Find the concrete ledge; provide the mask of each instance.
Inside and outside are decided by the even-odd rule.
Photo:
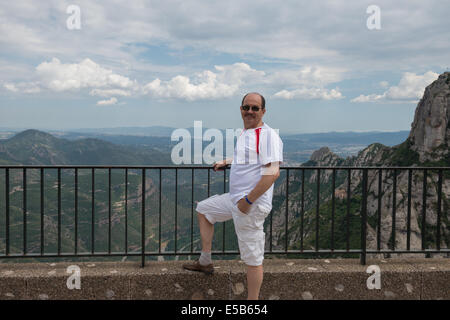
[[[162,262],[148,261],[145,268],[141,268],[138,262],[100,262],[13,263],[0,263],[0,299],[182,299],[220,299],[233,300],[246,298],[246,266],[240,261],[215,261],[215,273],[210,276],[181,269],[184,261],[166,261]],[[260,295],[260,299],[283,299],[287,300],[308,299],[435,299],[450,300],[450,259],[443,258],[425,259],[369,259],[366,266],[359,265],[359,259],[337,259],[321,260],[299,259],[292,260],[278,259],[265,259],[264,264],[264,279]],[[366,273],[368,265],[379,265],[381,272],[381,288],[369,290],[366,285],[370,274]],[[81,270],[81,289],[67,289],[67,281],[70,275],[66,271],[69,265],[78,265]]]

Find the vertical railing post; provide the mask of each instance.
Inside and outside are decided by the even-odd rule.
[[[436,246],[437,250],[441,250],[441,222],[441,213],[442,193],[442,169],[438,169],[438,192],[437,197],[438,195],[437,206],[437,228],[436,233],[437,231],[436,240]]]
[[[346,250],[349,251],[350,247],[350,211],[351,191],[351,169],[348,169],[348,173],[347,190],[347,202],[346,221]]]
[[[410,249],[410,245],[411,227],[411,202],[412,182],[412,170],[410,169],[408,169],[408,193],[407,216],[407,248],[408,252]]]
[[[111,168],[108,168],[108,254],[111,254],[111,230],[112,232],[111,223],[111,210],[112,212],[111,203]]]
[[[193,253],[193,236],[194,216],[193,212],[194,212],[193,206],[194,202],[194,168],[192,168],[191,171],[191,188],[192,186],[191,193],[191,239],[190,243],[191,247],[191,253]]]
[[[74,232],[75,238],[74,243],[75,247],[74,252],[75,256],[78,252],[78,168],[75,168],[75,183],[74,190],[75,196],[74,205],[75,211],[74,209],[75,216],[74,221],[75,219],[75,227]]]
[[[377,226],[377,250],[380,251],[381,249],[381,218],[382,190],[382,170],[380,167],[378,174],[378,199],[378,207]]]
[[[162,220],[161,222],[162,209],[162,205],[161,203],[162,199],[161,195],[162,189],[162,170],[160,167],[159,172],[159,218],[158,222],[159,224],[158,233],[159,231],[158,240],[158,252],[161,253],[161,234],[162,236],[161,228]]]
[[[317,181],[316,200],[316,215],[315,234],[315,251],[319,251],[319,222],[320,216],[319,212],[320,208],[320,174],[321,170],[319,169],[317,169]]]
[[[289,169],[286,169],[286,198],[285,217],[285,251],[287,254],[288,250],[288,216],[289,198]]]
[[[61,255],[61,206],[61,168],[57,168],[57,178],[58,202],[58,216],[57,228],[58,232],[57,237],[57,252],[58,256]]]
[[[334,231],[335,225],[334,227],[335,213],[335,191],[336,187],[335,184],[336,174],[336,170],[337,169],[333,168],[332,173],[332,204],[331,223],[331,251],[334,251]]]
[[[125,252],[127,255],[128,251],[128,168],[125,168]]]
[[[94,255],[95,249],[95,168],[92,168],[91,179],[92,190],[91,191],[91,241],[91,251],[92,255]]]
[[[225,244],[226,226],[226,222],[223,222],[222,224],[223,228],[222,233],[223,238],[222,241],[222,252],[225,253]],[[223,186],[223,193],[226,193],[226,166],[225,166],[223,171],[224,175]]]
[[[392,216],[392,235],[391,240],[392,238],[391,249],[393,251],[395,251],[396,245],[396,208],[397,204],[396,204],[397,184],[397,171],[398,170],[394,169],[393,174],[393,191]]]
[[[425,234],[426,230],[426,210],[427,190],[427,169],[423,169],[423,192],[422,211],[422,215],[421,236],[421,247],[422,251],[425,251],[426,245],[426,238]]]
[[[142,206],[141,219],[141,267],[143,268],[145,265],[145,179],[146,171],[144,167],[142,170],[142,198],[141,202],[142,202],[141,208]]]
[[[26,168],[23,168],[23,254],[26,255],[27,253],[27,183]]]
[[[44,253],[44,169],[42,166],[40,169],[40,251],[41,257]]]
[[[368,169],[363,169],[362,193],[362,197],[361,220],[361,250],[360,261],[361,265],[365,265],[366,263],[366,252],[367,222],[367,181]]]
[[[208,177],[207,180],[208,178],[207,189],[207,196],[209,199],[210,195],[210,169],[208,167],[207,171],[208,173]]]
[[[178,217],[178,168],[175,168],[175,216],[174,221],[175,219],[174,238],[174,252],[176,255],[177,251],[177,231],[178,227],[177,223]]]
[[[5,252],[7,256],[8,254],[9,256],[10,246],[9,240],[10,242],[9,228],[10,220],[9,222],[10,216],[9,218],[10,212],[10,203],[9,188],[10,190],[9,183],[9,168],[6,168],[5,175],[5,194],[6,200],[5,198],[6,203],[4,204],[6,205],[5,210],[5,229],[6,227],[5,234],[5,242],[6,248]]]
[[[301,193],[301,228],[300,232],[301,242],[301,246],[300,246],[302,253],[304,249],[304,241],[303,237],[304,233],[304,191],[305,173],[305,168],[302,168],[302,174]]]

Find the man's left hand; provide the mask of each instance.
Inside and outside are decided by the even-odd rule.
[[[246,198],[243,198],[239,200],[237,204],[238,209],[243,213],[247,215],[250,210],[251,206],[245,199]]]

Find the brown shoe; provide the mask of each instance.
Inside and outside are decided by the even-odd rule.
[[[183,267],[184,269],[192,271],[202,272],[209,275],[212,274],[213,274],[214,270],[213,264],[211,264],[204,266],[200,264],[198,260],[193,263],[188,264],[184,264]]]

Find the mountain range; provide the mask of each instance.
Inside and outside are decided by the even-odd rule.
[[[49,165],[93,165],[108,164],[112,165],[165,164],[170,163],[170,155],[152,148],[140,148],[132,146],[119,145],[95,138],[91,138],[81,139],[73,141],[56,137],[48,133],[32,129],[19,133],[8,139],[0,141],[0,164]]]
[[[4,139],[0,139],[0,163],[7,164],[97,164],[101,165],[116,164],[144,165],[153,164],[167,165],[172,163],[170,157],[171,150],[179,141],[172,141],[169,135],[163,132],[158,136],[138,135],[131,135],[132,131],[125,131],[129,134],[106,134],[101,132],[61,132],[52,131],[46,132],[33,129],[29,129],[18,133],[11,131],[3,132]],[[283,136],[285,165],[298,165],[309,160],[314,151],[324,146],[328,146],[334,152],[342,157],[354,155],[360,150],[374,142],[381,143],[387,146],[393,146],[402,142],[408,135],[409,131],[401,131],[397,132],[339,132],[317,133],[290,135]],[[211,142],[203,141],[203,149]],[[158,127],[150,127],[156,130]]]
[[[308,162],[301,166],[347,166],[351,167],[378,166],[390,167],[394,166],[409,167],[450,167],[450,73],[446,72],[426,88],[423,96],[416,107],[414,119],[407,139],[397,146],[389,147],[378,143],[374,143],[359,151],[357,155],[345,158],[340,157],[325,147],[315,151]],[[393,180],[394,170],[384,170],[382,178],[382,189],[378,190],[379,170],[368,170],[367,227],[367,247],[374,250],[377,246],[378,216],[381,220],[381,249],[393,248],[406,249],[407,236],[408,170],[399,170],[396,177],[396,204],[393,208],[394,185]],[[349,223],[350,227],[350,247],[359,248],[360,233],[362,170],[352,170],[351,177],[350,192],[352,196],[351,202],[346,202],[348,183],[348,176],[346,170],[338,170],[336,177],[336,190],[331,189],[331,171],[323,170],[320,178],[321,184],[320,205],[320,234],[324,235],[321,240],[320,246],[329,248],[330,243],[331,209],[332,193],[336,195],[336,219],[335,224],[340,235],[336,245],[345,248],[347,239],[343,236]],[[438,175],[437,170],[429,170],[427,176],[427,187],[425,217],[423,215],[423,171],[413,171],[411,190],[411,227],[410,249],[420,249],[422,245],[422,224],[425,223],[425,248],[436,248]],[[288,206],[288,221],[292,222],[288,231],[289,248],[298,248],[301,241],[310,249],[315,247],[315,217],[317,173],[306,170],[305,179],[305,187],[304,231],[301,235],[300,209],[301,195],[300,189],[301,175],[295,172],[291,179],[292,187],[288,190],[294,190],[290,196]],[[442,203],[440,221],[441,248],[448,248],[450,244],[450,170],[443,170],[442,186]],[[280,195],[274,197],[274,242],[281,248],[286,241],[286,232],[284,232],[286,204],[283,197],[286,186],[282,182],[274,193]],[[382,194],[381,211],[378,210],[378,197]],[[396,223],[395,234],[392,227],[392,223]],[[395,221],[393,216],[395,208]]]

